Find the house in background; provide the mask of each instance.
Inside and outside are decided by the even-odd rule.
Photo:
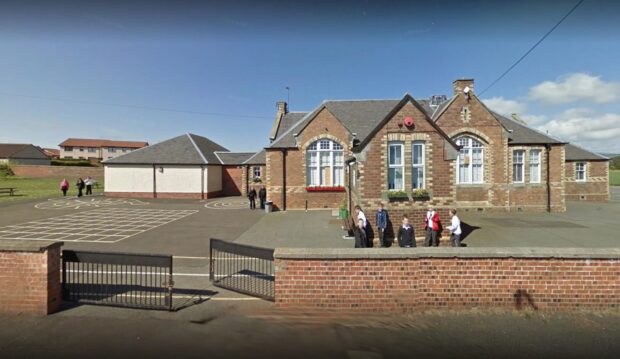
[[[59,144],[60,150],[60,158],[65,159],[82,159],[100,161],[113,158],[133,151],[143,147],[148,146],[148,142],[134,141],[120,141],[100,139],[86,139],[70,138]]]
[[[231,196],[246,195],[248,186],[249,174],[261,176],[264,171],[264,157],[254,153],[234,153],[205,137],[189,133],[148,146],[127,154],[103,161],[105,176],[105,195],[116,197],[187,198],[204,199],[222,196]]]
[[[59,159],[60,157],[60,150],[56,149],[46,148],[41,148],[42,151],[51,159]]]
[[[21,165],[50,165],[51,162],[48,156],[44,153],[42,149],[31,144],[0,144],[0,163],[7,163]]]

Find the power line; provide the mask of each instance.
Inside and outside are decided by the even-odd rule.
[[[585,0],[581,0],[565,15],[539,40],[523,55],[514,63],[503,73],[494,81],[482,91],[477,95],[480,96],[498,82],[514,68],[526,57],[543,41],[560,25],[563,21],[577,9]]]
[[[149,110],[156,111],[169,112],[190,114],[199,115],[208,115],[225,117],[254,118],[266,119],[272,117],[252,115],[234,114],[186,110],[158,107],[137,105],[116,103],[105,102],[86,100],[80,100],[60,98],[30,95],[0,92],[0,95],[7,96],[28,98],[42,100],[64,102],[83,104],[91,105],[108,106],[120,107]]]

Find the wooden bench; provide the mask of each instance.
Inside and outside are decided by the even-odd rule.
[[[8,187],[4,188],[0,188],[0,194],[10,194],[8,195],[13,196],[16,191],[17,191],[16,188]]]

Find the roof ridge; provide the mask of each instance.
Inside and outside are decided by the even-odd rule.
[[[326,99],[322,101],[324,102],[352,102],[371,101],[400,101],[400,99],[386,98],[384,99],[338,99],[334,100]]]
[[[264,149],[262,149],[258,151],[251,156],[242,163],[243,164],[247,164],[248,162],[259,154],[263,152],[264,151],[266,150]]]
[[[277,142],[281,139],[287,134],[289,133],[305,120],[312,114],[316,112],[319,108],[323,107],[324,105],[325,99],[320,105],[310,112],[309,112],[278,137],[274,139],[271,145],[275,144]]]
[[[539,134],[542,135],[559,142],[560,143],[569,143],[557,137],[541,131],[535,128],[531,127],[526,123],[525,124],[508,117],[500,114],[492,110],[491,109],[491,113],[495,115],[499,116],[511,122],[520,126],[522,126]]]
[[[197,152],[198,152],[200,156],[203,160],[205,164],[209,164],[205,156],[197,145],[192,136],[197,136],[188,132],[186,134],[187,136],[190,140]],[[223,163],[217,154],[215,154],[218,159],[220,162],[220,164],[224,164]]]

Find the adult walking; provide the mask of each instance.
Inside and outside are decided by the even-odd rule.
[[[354,229],[355,247],[356,248],[364,248],[368,247],[368,242],[367,235],[366,231],[364,227],[364,222],[362,219],[358,219],[357,224]]]
[[[451,235],[451,243],[452,247],[460,247],[461,245],[460,239],[462,231],[461,228],[461,223],[459,218],[456,213],[457,213],[456,209],[452,209],[450,210],[451,220],[451,224],[448,228],[449,231],[450,229]]]
[[[89,176],[87,176],[84,182],[85,182],[86,192],[85,194],[88,195],[92,195],[92,191],[93,181]]]
[[[258,195],[260,202],[260,209],[265,209],[265,205],[267,194],[266,190],[264,186],[261,186]]]
[[[254,210],[256,207],[256,201],[257,193],[255,189],[253,188],[252,187],[248,194],[248,198],[250,202],[250,209]]]
[[[397,238],[399,246],[406,248],[416,247],[414,231],[413,227],[409,223],[409,218],[403,215],[402,223],[399,227]]]
[[[424,219],[425,227],[425,240],[424,245],[428,247],[433,246],[437,247],[439,244],[438,240],[439,222],[439,217],[438,215],[432,206],[429,206],[428,211],[427,211]]]
[[[375,215],[376,219],[377,232],[379,236],[380,244],[381,247],[388,247],[391,245],[385,239],[385,230],[387,227],[388,218],[388,214],[384,207],[383,203],[379,203],[378,208]]]
[[[65,177],[61,182],[60,184],[60,188],[63,194],[63,197],[66,197],[67,192],[69,188],[69,183]]]
[[[77,196],[78,198],[83,196],[83,191],[85,187],[85,183],[83,179],[81,178],[79,178],[76,183],[76,187],[78,190],[78,194]]]

